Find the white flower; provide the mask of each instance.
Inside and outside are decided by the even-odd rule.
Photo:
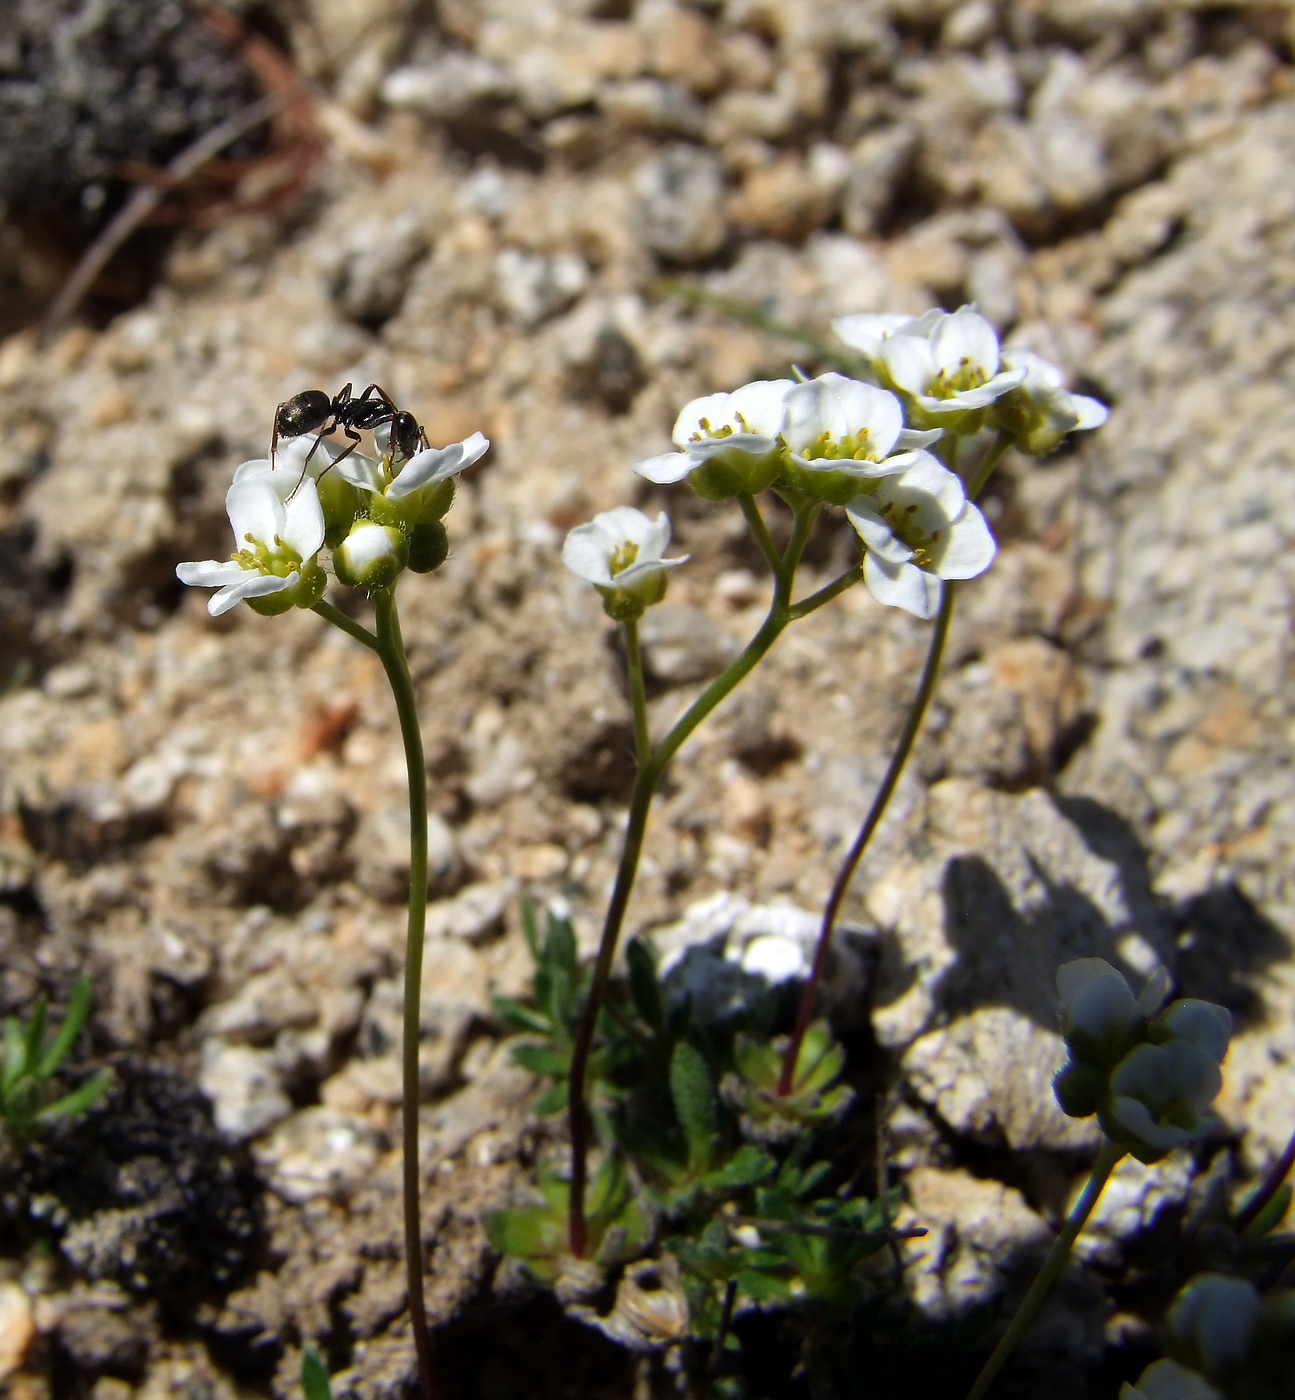
[[[363,587],[372,590],[389,586],[406,566],[409,556],[409,543],[399,528],[358,520],[347,536],[334,551],[333,562],[339,581],[350,586]]]
[[[902,405],[894,393],[830,372],[795,386],[786,394],[783,438],[790,452],[785,472],[794,488],[841,505],[858,493],[861,482],[901,473],[916,460],[916,452],[894,450],[925,446],[942,435],[940,429],[919,433],[905,431]]]
[[[880,359],[882,343],[892,335],[901,330],[911,334],[926,335],[934,321],[945,313],[937,308],[928,311],[916,319],[904,313],[857,313],[833,320],[833,330],[843,342],[861,353],[866,360],[873,362]]]
[[[838,335],[866,358],[882,384],[899,392],[909,401],[910,415],[919,425],[981,410],[1024,381],[1027,372],[1024,367],[1003,369],[998,335],[993,326],[969,305],[951,314],[934,309],[917,318],[901,319],[889,315],[843,317],[833,325]]]
[[[336,469],[343,477],[364,491],[391,501],[407,501],[425,491],[430,495],[434,488],[448,482],[483,456],[491,444],[480,432],[474,432],[469,438],[445,447],[421,449],[404,466],[395,467],[387,451],[379,462],[356,451],[338,462]]]
[[[980,509],[967,500],[961,480],[928,453],[921,450],[901,473],[880,478],[868,493],[858,495],[847,504],[846,513],[865,547],[864,580],[873,597],[883,604],[898,606],[922,618],[933,617],[939,605],[942,579],[964,579],[978,575],[989,566],[997,549]]]
[[[784,425],[784,401],[795,380],[754,381],[731,393],[718,393],[693,400],[684,407],[674,425],[672,439],[680,451],[638,461],[632,470],[656,484],[672,484],[689,476],[699,493],[711,499],[723,499],[742,493],[755,493],[769,486],[778,472],[779,437]]]
[[[324,519],[315,482],[307,477],[293,495],[290,483],[285,491],[280,473],[249,472],[236,480],[227,493],[226,506],[235,539],[236,551],[228,562],[210,560],[181,563],[176,576],[187,585],[218,588],[207,607],[212,616],[219,616],[243,600],[260,600],[283,594],[262,611],[283,611],[294,605],[311,606],[322,593],[323,577],[315,558],[324,540]]]
[[[622,621],[640,616],[646,607],[657,602],[664,596],[668,571],[686,561],[687,556],[666,560],[661,555],[669,542],[671,530],[668,518],[663,511],[654,520],[633,507],[618,507],[595,516],[592,522],[576,527],[568,533],[562,549],[562,561],[575,575],[595,585],[604,596],[604,606],[611,617]]]
[[[1103,426],[1109,415],[1108,409],[1096,399],[1069,392],[1065,387],[1063,373],[1057,366],[1028,349],[1009,346],[1002,351],[1003,362],[1010,370],[1025,370],[1024,381],[995,404],[993,418],[996,425],[1010,433],[1021,450],[1036,455],[1042,455],[1054,449],[1070,431],[1087,431]]]

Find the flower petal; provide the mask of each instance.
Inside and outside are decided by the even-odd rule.
[[[1072,394],[1071,399],[1078,418],[1075,429],[1082,431],[1094,429],[1103,425],[1109,419],[1109,409],[1098,400],[1084,395]]]
[[[968,366],[972,366],[988,378],[995,376],[1000,369],[1000,344],[997,332],[989,321],[968,305],[943,318],[933,331],[930,342],[936,369],[952,376]]]
[[[875,358],[879,352],[881,343],[900,328],[909,324],[914,319],[904,313],[856,313],[833,320],[832,328],[837,337],[847,345],[862,352],[871,358]]]
[[[252,475],[231,485],[226,496],[226,507],[238,548],[243,547],[249,537],[262,544],[272,544],[276,535],[280,535],[285,523],[285,508],[276,486],[272,486],[265,475]]]
[[[323,545],[325,532],[325,523],[317,486],[314,479],[308,477],[292,497],[284,505],[284,523],[279,533],[284,545],[295,551],[303,561],[312,558]]]
[[[682,556],[668,559],[658,558],[639,560],[614,576],[613,584],[617,587],[628,587],[650,575],[687,563],[691,556]]]
[[[850,502],[846,508],[847,516],[868,551],[895,565],[900,564],[912,558],[912,550],[895,537],[890,525],[877,509],[871,497],[862,494]]]
[[[792,379],[752,381],[729,394],[729,412],[735,428],[739,426],[739,415],[753,435],[775,440],[783,429],[787,393],[797,385]]]
[[[688,452],[671,452],[638,461],[631,466],[635,473],[656,484],[673,484],[682,480],[700,464],[700,459]]]
[[[936,368],[929,341],[910,335],[893,335],[883,343],[879,357],[889,377],[898,388],[916,397],[922,397],[923,407],[928,388],[936,373]]]
[[[593,584],[606,586],[612,583],[609,558],[611,543],[605,531],[594,521],[572,528],[564,541],[561,558],[565,566],[579,577]]]
[[[295,571],[286,578],[243,570],[243,578],[222,588],[208,601],[208,610],[211,616],[219,616],[233,608],[239,602],[247,598],[268,596],[295,586],[299,581],[299,575]]]
[[[184,584],[197,587],[223,587],[239,581],[246,572],[239,564],[229,561],[206,560],[184,562],[179,564],[176,569],[177,578]]]
[[[489,441],[479,432],[474,432],[469,438],[443,448],[430,448],[420,451],[405,465],[386,491],[388,499],[401,499],[427,485],[442,481],[456,475],[478,460],[489,448]]]
[[[898,607],[922,619],[931,619],[939,608],[942,586],[939,579],[910,563],[889,564],[870,550],[865,560],[864,581],[874,599],[885,605]]]
[[[947,542],[939,555],[936,572],[944,579],[966,579],[975,577],[989,567],[996,554],[996,544],[982,513],[974,504],[967,503],[962,514],[949,528]]]

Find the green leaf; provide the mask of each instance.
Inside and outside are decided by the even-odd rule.
[[[627,945],[626,958],[630,991],[635,1007],[643,1021],[658,1035],[662,1034],[665,1026],[664,1010],[660,996],[655,957],[651,946],[642,939],[634,938]]]
[[[496,1015],[507,1024],[510,1029],[534,1034],[551,1035],[553,1028],[549,1018],[539,1011],[515,1000],[501,997],[492,997],[492,1007]]]
[[[92,982],[88,973],[82,973],[78,978],[72,992],[64,1019],[54,1040],[44,1055],[35,1071],[38,1078],[42,1080],[48,1079],[57,1069],[75,1041],[87,1018],[90,1006],[92,991]]]
[[[555,967],[564,968],[573,979],[577,968],[577,946],[573,927],[569,919],[559,918],[550,911],[548,915],[548,922],[545,952],[545,960]]]
[[[677,1116],[687,1142],[690,1166],[694,1169],[704,1169],[712,1164],[718,1144],[718,1119],[715,1089],[707,1064],[699,1051],[687,1041],[682,1041],[675,1047],[670,1066],[670,1088]]]
[[[549,1116],[566,1108],[568,1103],[568,1081],[564,1078],[545,1091],[535,1103],[534,1110],[539,1116]]]
[[[533,960],[538,965],[542,960],[537,922],[533,902],[528,896],[521,900],[521,918],[524,935]]]
[[[33,1007],[32,1015],[26,1034],[25,1062],[29,1066],[38,1066],[35,1072],[38,1078],[44,1078],[39,1069],[42,1057],[43,1044],[47,1020],[48,1001],[43,994],[37,997]]]
[[[764,1181],[776,1170],[777,1164],[774,1158],[762,1149],[752,1144],[743,1144],[729,1161],[705,1176],[702,1183],[711,1191],[742,1189]]]
[[[558,1078],[564,1078],[569,1070],[570,1056],[550,1045],[523,1042],[512,1047],[511,1054],[516,1063],[533,1072]]]
[[[38,1115],[39,1121],[46,1123],[76,1117],[94,1106],[112,1085],[114,1077],[111,1070],[103,1069],[76,1089],[44,1108]]]
[[[6,1097],[27,1071],[26,1037],[18,1020],[12,1016],[5,1019],[4,1034],[4,1059],[3,1074],[0,1078],[0,1085]]]
[[[331,1386],[328,1371],[317,1351],[312,1347],[307,1347],[302,1357],[301,1376],[301,1384],[306,1400],[332,1400]]]
[[[538,1205],[525,1205],[486,1213],[484,1222],[487,1239],[499,1253],[525,1259],[535,1259],[549,1257],[560,1249],[562,1242],[560,1224],[550,1207]]]

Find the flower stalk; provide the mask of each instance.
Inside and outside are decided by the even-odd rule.
[[[956,583],[946,581],[919,687],[881,785],[832,886],[825,908],[811,971],[802,992],[793,1029],[784,1057],[778,1092],[783,1098],[792,1092],[794,1073],[804,1036],[812,1020],[817,993],[824,972],[839,911],[860,860],[886,810],[911,753],[936,685],[956,601]]]
[[[764,622],[734,661],[700,695],[654,749],[647,740],[645,709],[640,722],[638,710],[641,705],[641,664],[638,660],[637,631],[626,634],[631,668],[631,691],[635,698],[636,739],[641,731],[643,739],[622,852],[599,943],[591,984],[574,1040],[569,1077],[568,1108],[572,1161],[568,1214],[568,1250],[576,1258],[584,1258],[588,1242],[584,1205],[589,1141],[586,1090],[587,1071],[598,1013],[603,1003],[624,917],[637,873],[650,807],[658,784],[674,755],[705,718],[748,676],[794,617],[791,596],[795,573],[821,506],[811,501],[797,510],[791,539],[776,563],[773,598]],[[767,528],[750,496],[743,513],[754,512],[767,539]],[[640,669],[637,683],[633,677],[636,663]]]
[[[414,1337],[423,1400],[439,1400],[433,1368],[423,1285],[423,1257],[420,1200],[419,1103],[419,1057],[422,967],[426,921],[428,865],[428,812],[426,768],[414,688],[403,643],[393,588],[373,594],[377,626],[375,650],[382,661],[396,703],[407,768],[410,823],[410,880],[404,986],[402,1134],[405,1255],[410,1319]]]
[[[834,881],[826,903],[812,967],[801,996],[792,1033],[785,1053],[778,1093],[785,1097],[792,1091],[795,1065],[806,1030],[811,1022],[818,991],[823,976],[840,907],[860,861],[887,808],[909,758],[933,694],[938,677],[956,599],[956,581],[946,579],[921,680],[884,778],[868,813]],[[966,490],[967,500],[975,502],[1013,439],[1009,433],[1000,431],[975,468]],[[802,602],[793,610],[799,617],[837,595],[833,590],[848,588],[848,574]],[[956,433],[943,442],[945,461],[951,471],[955,466],[961,439]]]
[[[980,1372],[967,1396],[967,1400],[982,1400],[1000,1370],[1034,1321],[1052,1286],[1066,1265],[1075,1241],[1095,1207],[1113,1170],[1127,1152],[1122,1145],[1105,1140],[1084,1189],[1053,1244],[1043,1265],[1000,1341]]]

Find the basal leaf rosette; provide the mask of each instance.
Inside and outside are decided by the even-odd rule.
[[[718,393],[690,401],[679,414],[671,438],[679,450],[635,462],[632,470],[655,484],[672,484],[687,478],[695,491],[707,499],[724,500],[743,494],[756,494],[773,484],[781,468],[781,436],[785,415],[784,401],[795,380],[754,381],[730,393]]]
[[[987,409],[998,399],[1024,382],[1028,369],[1004,367],[998,334],[990,322],[969,305],[953,313],[930,310],[920,317],[900,319],[891,315],[847,316],[833,323],[837,334],[848,345],[860,353],[880,385],[899,394],[904,401],[908,424],[917,429],[941,427],[966,436],[982,427]]]
[[[725,1076],[720,1088],[723,1099],[738,1114],[741,1131],[749,1141],[775,1145],[792,1141],[807,1129],[829,1127],[839,1120],[855,1096],[852,1089],[837,1082],[845,1065],[844,1053],[824,1020],[807,1028],[798,1056],[789,1094],[778,1094],[787,1037],[766,1041],[741,1033],[734,1042],[734,1070]]]
[[[1002,351],[1003,365],[1009,370],[1025,370],[1025,377],[1021,384],[996,400],[990,415],[991,425],[1010,434],[1016,447],[1023,452],[1040,456],[1053,451],[1071,431],[1087,431],[1103,426],[1109,415],[1108,409],[1096,399],[1067,390],[1061,369],[1029,349],[1007,346]]]
[[[917,460],[916,448],[923,448],[943,435],[939,429],[917,433],[905,430],[903,408],[898,398],[886,390],[831,372],[792,387],[786,395],[783,439],[787,447],[780,482],[801,496],[843,505],[853,499],[867,483],[902,472]]]
[[[935,616],[942,594],[942,580],[971,578],[983,572],[995,557],[996,545],[980,510],[968,500],[961,480],[929,453],[919,450],[903,468],[873,480],[846,505],[846,513],[865,548],[864,581],[873,597],[884,605],[897,606],[923,619]]]
[[[285,473],[250,472],[235,480],[226,495],[226,507],[235,539],[235,551],[228,561],[188,561],[177,566],[177,578],[189,586],[217,588],[208,605],[209,614],[219,617],[243,600],[264,616],[278,615],[294,607],[310,608],[322,597],[327,579],[316,558],[325,538],[325,522],[315,482],[308,477],[292,479]]]
[[[1096,1114],[1107,1137],[1144,1163],[1156,1162],[1173,1149],[1198,1139],[1212,1126],[1208,1111],[1221,1086],[1221,1064],[1226,1054],[1231,1026],[1231,1015],[1222,1007],[1201,1000],[1179,999],[1157,1014],[1168,988],[1163,971],[1150,979],[1141,997],[1135,998],[1120,973],[1101,959],[1086,959],[1065,965],[1058,973],[1069,1059],[1054,1080],[1054,1092],[1064,1112],[1078,1119]]]
[[[615,620],[624,622],[639,618],[647,608],[664,598],[669,571],[685,562],[688,556],[666,559],[662,557],[671,535],[670,521],[663,511],[654,520],[633,507],[617,507],[568,532],[561,555],[564,563],[574,574],[595,586],[603,597],[605,611]]]

